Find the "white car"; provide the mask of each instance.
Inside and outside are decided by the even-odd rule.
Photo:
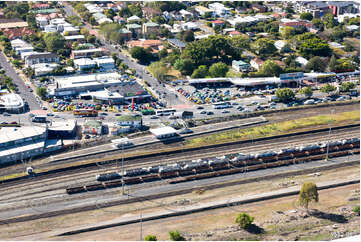
[[[304,105],[311,105],[315,103],[316,102],[312,99],[308,100],[307,99],[304,103]]]

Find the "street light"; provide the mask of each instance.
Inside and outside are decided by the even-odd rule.
[[[327,146],[326,157],[326,161],[328,161],[329,153],[329,146],[330,140],[331,130],[332,118],[334,111],[334,109],[332,109],[331,112],[331,119],[329,123],[329,130],[328,139]]]

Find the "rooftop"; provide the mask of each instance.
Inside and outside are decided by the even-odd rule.
[[[142,117],[139,115],[123,115],[116,118],[116,120],[120,122],[129,121],[138,121],[142,120]]]
[[[176,130],[173,128],[169,126],[167,126],[163,127],[154,129],[150,129],[150,131],[153,135],[158,136],[170,134],[172,134],[176,133]]]
[[[1,128],[0,143],[6,143],[22,139],[36,136],[41,135],[45,133],[45,128],[40,127],[36,126],[24,126],[26,127],[12,128]]]

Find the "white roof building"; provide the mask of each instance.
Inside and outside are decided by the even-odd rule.
[[[303,66],[307,65],[308,61],[308,60],[303,57],[300,56],[296,58],[295,61]]]
[[[113,23],[113,21],[111,19],[107,18],[103,18],[101,20],[100,18],[97,22],[100,24],[105,23]]]
[[[134,21],[140,21],[141,19],[137,16],[136,15],[129,17],[127,20],[127,22]]]
[[[169,126],[165,126],[167,127],[163,127],[154,129],[150,129],[150,131],[155,137],[159,139],[171,137],[176,135],[177,133],[175,129]]]
[[[18,94],[8,93],[10,94],[7,94],[0,96],[0,106],[6,110],[9,111],[16,111],[21,109],[24,108],[24,102],[21,96]],[[0,136],[2,136],[1,134]]]
[[[276,42],[275,40],[274,46],[279,50],[280,50],[286,45],[286,41],[282,40],[277,40]]]

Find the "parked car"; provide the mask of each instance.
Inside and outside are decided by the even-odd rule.
[[[209,115],[213,115],[214,113],[211,111],[209,111],[205,114]]]

